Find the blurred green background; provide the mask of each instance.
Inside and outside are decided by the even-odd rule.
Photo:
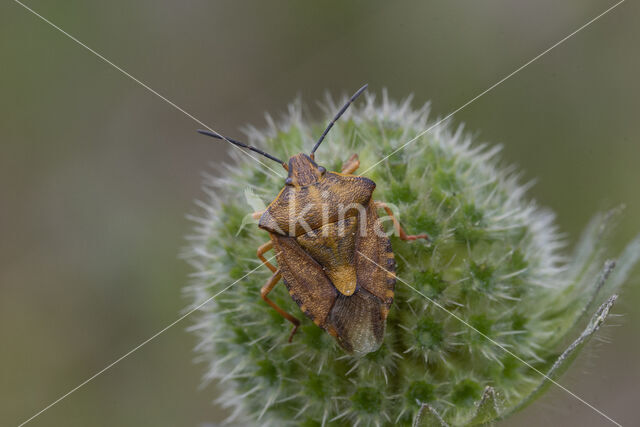
[[[179,317],[187,302],[180,294],[190,269],[177,255],[192,225],[184,218],[200,196],[201,171],[222,174],[229,147],[194,133],[199,125],[11,1],[3,1],[0,12],[0,425],[17,425]],[[599,1],[329,2],[112,1],[108,2],[28,0],[28,5],[223,134],[241,137],[240,127],[250,123],[262,127],[266,110],[276,116],[299,94],[313,117],[320,117],[316,102],[328,91],[335,96],[350,93],[366,81],[378,95],[385,86],[394,99],[413,94],[415,107],[431,99],[433,114],[444,116],[615,3]],[[628,1],[456,115],[482,141],[504,143],[504,159],[524,169],[524,180],[539,179],[530,195],[558,213],[558,222],[572,244],[595,211],[624,203],[628,206],[611,245],[616,251],[640,229],[640,119],[639,3]],[[186,319],[34,420],[33,426],[195,426],[223,419],[225,412],[211,403],[217,392],[214,385],[199,390],[202,367],[193,364],[195,339],[186,332]],[[640,293],[637,278],[625,288],[613,318],[599,335],[581,357],[560,382],[624,425],[637,425],[637,403],[640,396]],[[603,418],[561,390],[553,389],[542,399],[502,425],[606,425]]]

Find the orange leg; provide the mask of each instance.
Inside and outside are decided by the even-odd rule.
[[[272,249],[273,247],[273,243],[270,239],[269,241],[260,246],[257,250],[257,256],[271,271],[275,273],[277,269],[265,258],[263,254]]]
[[[360,164],[359,159],[357,154],[354,154],[343,164],[341,173],[346,174],[351,174],[357,170]]]
[[[281,277],[279,270],[277,270],[274,274],[261,289],[261,295],[262,299],[278,312],[280,315],[289,321],[294,325],[289,337],[288,341],[291,342],[294,335],[295,334],[300,323],[299,320],[283,310],[271,300],[267,297],[268,293],[272,291],[276,284],[280,281]]]
[[[398,221],[395,217],[390,207],[386,203],[379,201],[375,201],[376,208],[381,208],[385,210],[385,211],[392,219],[394,227],[400,238],[401,239],[407,241],[411,241],[419,239],[425,239],[429,240],[429,236],[427,234],[411,235],[406,234]]]

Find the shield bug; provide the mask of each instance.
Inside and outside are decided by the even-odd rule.
[[[269,233],[271,239],[257,249],[257,257],[274,273],[261,290],[262,299],[293,325],[288,341],[291,341],[300,323],[298,319],[273,302],[267,295],[282,278],[289,293],[305,315],[335,338],[341,347],[349,353],[365,354],[377,350],[382,343],[388,311],[393,301],[395,282],[395,259],[389,238],[382,230],[377,212],[381,208],[391,217],[395,230],[402,240],[428,239],[426,234],[406,235],[389,206],[372,198],[375,184],[372,180],[353,174],[359,166],[358,154],[352,155],[342,168],[340,173],[328,171],[315,163],[315,152],[331,128],[356,98],[367,88],[366,84],[356,92],[338,112],[319,138],[309,155],[302,153],[292,156],[286,163],[263,151],[240,142],[209,131],[199,130],[202,134],[227,141],[260,154],[281,164],[288,172],[284,187],[272,203],[264,210],[253,214],[255,219],[259,219],[258,226]],[[277,268],[264,257],[265,252],[276,249]]]

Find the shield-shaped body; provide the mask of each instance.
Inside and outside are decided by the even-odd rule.
[[[367,353],[378,349],[383,339],[387,314],[393,300],[395,281],[395,262],[389,238],[382,232],[372,195],[376,184],[367,178],[330,172],[318,167],[308,156],[301,154],[290,159],[289,170],[297,172],[259,219],[259,227],[269,231],[275,249],[280,271],[291,296],[306,316],[334,337],[346,351],[354,353]],[[315,172],[315,175],[305,175],[305,171]]]

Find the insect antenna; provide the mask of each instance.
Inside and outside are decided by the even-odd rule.
[[[239,141],[221,135],[207,130],[198,129],[197,132],[201,134],[209,136],[214,138],[223,140],[227,141],[236,145],[250,150],[260,154],[268,158],[277,162],[286,167],[286,163],[279,159],[257,148],[248,145]]]
[[[339,111],[332,120],[324,131],[319,139],[314,146],[311,152],[311,157],[313,158],[315,152],[318,148],[324,139],[327,134],[333,126],[336,121],[340,118],[350,105],[368,86],[368,84],[366,84],[360,88],[347,102]]]

